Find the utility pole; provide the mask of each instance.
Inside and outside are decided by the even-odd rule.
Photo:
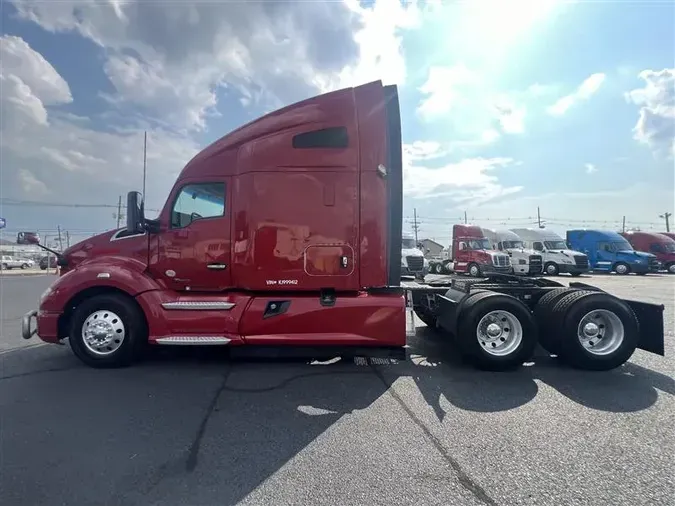
[[[62,239],[60,225],[58,225],[57,228],[58,233],[59,251],[63,251],[62,243]]]
[[[545,228],[544,227],[541,222],[540,208],[538,205],[537,210],[537,216],[538,228],[543,229],[541,228]]]
[[[623,216],[622,225],[622,232],[625,232],[626,218],[627,217]]]
[[[143,180],[142,189],[143,193],[142,194],[144,202],[146,199],[146,170],[147,148],[147,131],[145,131],[144,134],[144,143],[143,166]],[[118,224],[118,229],[119,227],[119,222]]]
[[[70,240],[69,231],[66,231],[66,238],[67,248],[71,247],[70,246]]]
[[[670,232],[670,228],[669,221],[670,216],[672,216],[672,213],[667,212],[663,213],[665,214],[658,216],[665,219],[666,231],[666,232]]]
[[[117,213],[116,216],[117,220],[117,224],[116,228],[119,229],[120,227],[121,213],[122,197],[120,194],[118,201]]]
[[[418,243],[418,234],[419,226],[417,222],[416,209],[417,208],[414,208],[413,227],[412,227],[414,232],[415,238],[415,245],[419,244]]]
[[[467,213],[468,212],[464,211],[464,224],[468,224]]]

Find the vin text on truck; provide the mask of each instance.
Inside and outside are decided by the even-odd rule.
[[[402,222],[402,153],[398,90],[378,81],[305,100],[264,116],[228,134],[199,153],[183,168],[157,220],[145,219],[141,194],[129,192],[126,227],[87,239],[58,254],[62,274],[41,296],[38,308],[23,316],[22,337],[37,335],[45,342],[57,343],[67,338],[75,355],[93,367],[122,367],[141,357],[146,345],[199,345],[300,347],[325,358],[328,354],[405,357],[407,307],[426,323],[456,340],[460,351],[478,367],[495,370],[517,367],[530,358],[538,341],[572,366],[600,370],[613,368],[628,360],[637,348],[664,355],[663,306],[621,299],[581,282],[567,286],[545,279],[500,273],[495,266],[511,272],[509,257],[482,243],[473,250],[506,257],[503,263],[484,262],[474,278],[463,277],[427,284],[401,280]],[[463,230],[457,251],[470,250],[468,230]]]

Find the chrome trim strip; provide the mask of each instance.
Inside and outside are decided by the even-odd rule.
[[[136,237],[139,237],[147,235],[146,231],[140,234],[136,234],[123,237],[118,237],[120,233],[126,231],[126,227],[118,230],[111,236],[110,241],[111,242],[115,241],[128,239]]]
[[[231,310],[236,304],[231,302],[217,301],[178,301],[176,302],[170,302],[162,303],[162,307],[167,310]]]
[[[231,339],[220,336],[166,336],[155,339],[156,344],[173,345],[223,345],[231,343]]]
[[[208,269],[217,270],[222,270],[226,269],[226,265],[224,264],[210,264],[206,266]]]

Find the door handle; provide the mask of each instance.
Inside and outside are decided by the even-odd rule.
[[[227,265],[228,264],[216,263],[211,263],[206,265],[208,269],[217,270],[222,270],[226,269]]]

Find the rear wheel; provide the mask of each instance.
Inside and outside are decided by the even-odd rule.
[[[116,294],[103,294],[87,299],[78,306],[73,314],[69,341],[74,354],[87,365],[98,368],[126,367],[140,357],[147,342],[147,328],[143,314],[134,301],[125,296]]]
[[[560,300],[571,293],[578,291],[578,289],[563,287],[554,289],[549,291],[540,298],[534,310],[534,314],[539,328],[539,342],[545,350],[554,355],[559,355],[560,349],[556,328],[561,324],[553,313],[553,309]]]
[[[613,269],[617,274],[622,275],[626,275],[630,273],[631,271],[630,267],[627,263],[620,262],[616,264],[615,265]]]
[[[561,323],[557,330],[560,347],[560,357],[575,368],[599,371],[613,369],[623,364],[631,357],[638,345],[639,333],[639,323],[632,309],[623,301],[606,293],[581,290],[563,297],[553,308],[553,315]]]
[[[535,321],[527,307],[518,300],[510,296],[491,292],[482,292],[473,295],[464,303],[459,318],[456,339],[463,356],[477,367],[484,370],[501,371],[517,368],[532,357],[537,341],[537,330]]]
[[[27,263],[23,263],[20,268],[24,270],[29,268],[29,265]]]

